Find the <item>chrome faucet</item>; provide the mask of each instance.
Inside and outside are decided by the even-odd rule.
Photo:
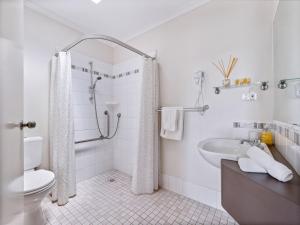
[[[258,139],[251,140],[249,139],[241,139],[240,143],[242,144],[247,143],[251,146],[255,146],[263,150],[264,148],[264,146],[262,145],[260,140]]]
[[[260,145],[261,144],[260,140],[256,139],[255,140],[245,139],[241,139],[241,144],[247,143],[251,145],[252,146],[256,145]]]

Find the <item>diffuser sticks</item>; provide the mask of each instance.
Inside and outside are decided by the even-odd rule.
[[[232,73],[233,70],[239,58],[230,56],[229,62],[226,70],[222,59],[218,60],[218,64],[217,64],[213,62],[213,64],[220,72],[224,77],[224,86],[228,85],[230,85],[230,81],[229,78]],[[229,84],[228,83],[229,80]]]

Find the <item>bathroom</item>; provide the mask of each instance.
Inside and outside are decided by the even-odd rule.
[[[63,224],[223,224],[233,225],[300,224],[300,54],[300,2],[296,0],[156,0],[76,0],[0,0],[0,32],[1,36],[0,81],[0,129],[1,173],[0,224],[52,225]]]

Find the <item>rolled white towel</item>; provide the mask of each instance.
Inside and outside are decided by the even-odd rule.
[[[238,161],[239,166],[241,170],[245,172],[262,173],[267,173],[267,171],[262,167],[254,161],[249,158],[239,158]]]
[[[259,148],[254,146],[247,151],[247,155],[254,161],[266,170],[269,174],[270,175],[280,181],[285,182],[289,181],[293,178],[293,174],[291,170],[287,167],[279,162],[275,160],[268,154]]]
[[[271,166],[271,167],[267,169],[267,172],[273,177],[279,180],[280,181],[285,182],[289,181],[293,178],[293,174],[291,170],[281,163],[277,162],[279,161],[274,160],[274,161]]]
[[[253,160],[261,166],[265,168],[265,169],[269,167],[271,167],[270,166],[274,160],[272,156],[268,154],[261,149],[255,146],[252,146],[247,152],[246,154]]]

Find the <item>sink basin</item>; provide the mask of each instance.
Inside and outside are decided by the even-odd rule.
[[[209,162],[212,165],[216,167],[220,168],[221,160],[222,159],[227,159],[237,161],[239,157],[246,157],[246,153],[247,151],[251,146],[249,143],[245,142],[242,145],[241,140],[233,139],[216,138],[212,138],[210,139],[206,139],[202,141],[198,144],[198,150],[205,160]]]

